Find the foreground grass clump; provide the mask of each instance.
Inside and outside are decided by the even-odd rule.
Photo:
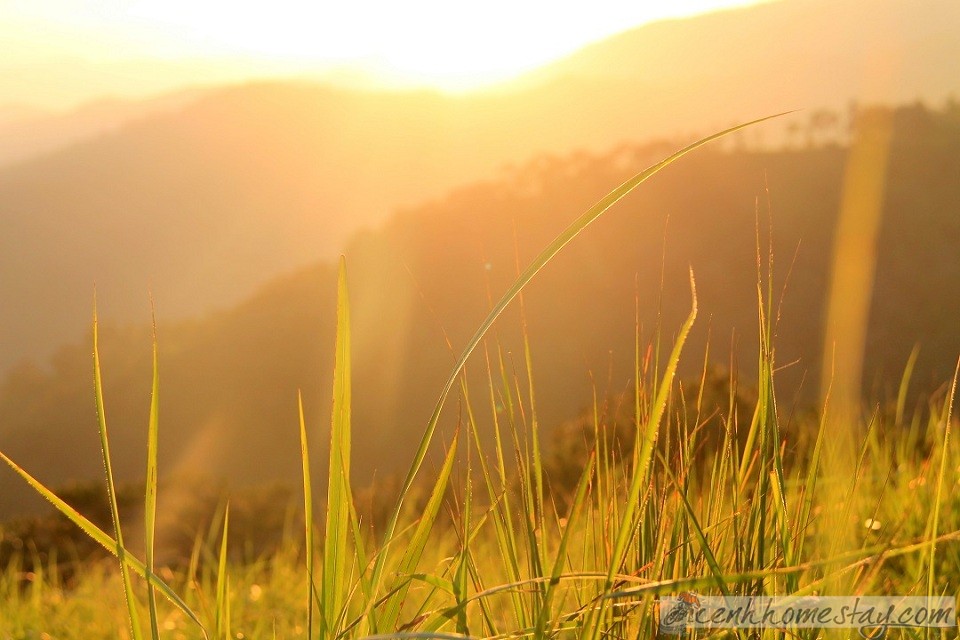
[[[576,235],[650,175],[717,135],[690,146],[625,183],[580,217],[538,257],[494,307],[460,357],[443,390],[394,505],[376,528],[360,517],[350,480],[351,441],[350,310],[343,262],[340,269],[334,394],[323,514],[313,514],[315,459],[311,457],[301,412],[304,530],[271,556],[242,564],[229,561],[229,506],[217,520],[221,533],[197,547],[186,570],[155,567],[154,548],[160,393],[155,355],[143,523],[145,553],[142,562],[125,547],[110,464],[109,443],[94,322],[94,378],[113,529],[112,536],[79,514],[5,456],[4,460],[95,540],[119,559],[119,565],[88,567],[69,589],[56,573],[8,567],[0,583],[0,637],[265,638],[334,638],[406,633],[415,637],[656,637],[656,596],[691,591],[707,594],[956,594],[960,581],[960,451],[951,432],[955,380],[910,417],[900,403],[893,414],[825,416],[790,428],[777,403],[770,274],[758,273],[759,348],[757,394],[750,407],[732,397],[725,411],[705,406],[702,393],[691,398],[675,377],[686,340],[699,312],[692,274],[690,314],[670,342],[637,343],[630,429],[616,438],[603,411],[594,412],[587,456],[568,492],[552,485],[537,417],[530,351],[524,372],[512,372],[496,345],[483,342],[490,327],[527,284]],[[462,421],[428,480],[424,470],[446,398],[456,388],[461,393]],[[487,388],[467,389],[459,376],[476,350],[486,357]],[[840,429],[855,435],[859,447],[838,463],[830,445]],[[485,405],[505,408],[482,424],[476,410]],[[494,450],[481,450],[481,433],[494,432]],[[817,638],[817,632],[797,631],[795,637]]]
[[[960,574],[960,448],[951,437],[944,490],[937,492],[943,430],[935,412],[921,411],[902,424],[875,423],[873,434],[864,440],[863,461],[856,480],[851,476],[836,481],[849,483],[853,498],[850,505],[825,505],[814,497],[805,526],[791,522],[791,536],[805,545],[800,563],[790,565],[774,550],[764,566],[756,565],[760,547],[743,529],[750,516],[744,505],[756,495],[756,483],[738,486],[731,467],[720,493],[709,494],[694,481],[678,486],[668,472],[667,457],[654,461],[644,521],[614,585],[616,592],[635,592],[618,600],[625,605],[609,616],[607,630],[615,637],[655,637],[654,622],[642,613],[644,595],[692,590],[714,594],[719,588],[696,529],[699,524],[727,588],[734,592],[786,593],[789,589],[816,589],[831,572],[843,575],[855,593],[924,593],[929,565],[929,526],[934,503],[941,503],[940,533],[934,562],[935,592],[956,594]],[[548,623],[563,628],[580,624],[605,583],[606,547],[628,489],[627,472],[609,458],[594,463],[589,495],[571,526],[568,510],[558,515],[548,506],[544,532],[530,531],[527,516],[513,517],[476,495],[468,523],[463,488],[446,521],[435,528],[408,592],[402,624],[413,622],[425,613],[451,611],[440,631],[451,632],[459,626],[480,638],[536,627],[533,611],[544,602],[549,580],[537,582],[537,556],[555,560],[564,532],[568,532],[566,561],[552,593]],[[122,638],[128,624],[122,582],[113,563],[85,564],[81,577],[67,588],[56,573],[23,574],[14,563],[0,577],[0,602],[4,602],[0,638],[39,638],[41,630],[53,638]],[[306,638],[309,624],[305,599],[307,584],[302,540],[290,538],[286,547],[267,559],[228,566],[231,637],[268,638]],[[201,552],[198,567],[172,572],[161,569],[161,575],[210,629],[214,628],[217,587],[217,551],[215,543]],[[203,632],[183,613],[162,598],[158,601],[160,638],[201,638]],[[804,510],[805,469],[786,467],[788,515]],[[855,534],[859,546],[844,553],[838,563],[831,563],[823,542],[841,525]],[[489,480],[505,505],[525,505],[524,488],[506,478],[505,491],[497,468]],[[489,594],[468,603],[459,622],[456,603],[485,592]],[[359,593],[350,607],[354,618],[362,614],[365,601]],[[465,550],[461,531],[469,524],[475,534]],[[142,586],[136,584],[143,619],[148,617]],[[467,575],[465,596],[457,598],[457,580]],[[397,555],[410,537],[409,531],[400,536]],[[768,503],[767,517],[776,522],[775,507]],[[420,630],[426,619],[408,629]]]
[[[765,494],[761,477],[775,477],[776,453],[765,464],[757,447],[739,452],[733,432],[722,431],[719,456],[697,446],[705,435],[680,407],[681,385],[663,382],[660,387],[671,389],[664,409],[659,443],[639,492],[629,540],[611,580],[617,538],[629,516],[628,499],[636,484],[637,457],[645,448],[618,445],[601,410],[595,413],[592,456],[572,494],[550,490],[550,478],[538,475],[535,443],[526,437],[521,415],[534,419],[526,384],[496,366],[487,395],[511,400],[515,420],[486,426],[467,421],[458,455],[464,470],[459,481],[417,487],[430,494],[419,499],[429,520],[415,513],[402,514],[397,536],[384,555],[385,596],[403,589],[394,629],[468,634],[479,637],[545,633],[567,629],[583,635],[590,626],[615,637],[655,636],[651,602],[657,594],[693,590],[703,593],[790,593],[825,590],[825,584],[840,579],[844,593],[926,593],[929,575],[936,593],[955,593],[960,580],[960,449],[945,429],[947,393],[898,423],[896,411],[867,421],[858,459],[848,476],[816,475],[814,458],[790,454],[784,461],[782,502],[772,479]],[[325,623],[319,601],[306,604],[309,581],[302,538],[291,536],[277,553],[255,562],[221,565],[219,535],[199,545],[188,568],[158,573],[206,628],[236,637],[317,637]],[[122,578],[113,563],[86,564],[68,587],[56,572],[24,572],[15,562],[2,574],[0,638],[112,638],[129,626]],[[347,542],[344,599],[339,607],[348,637],[373,631],[357,555],[365,548],[373,558],[379,536],[348,513],[356,538]],[[200,638],[204,631],[183,611],[159,598],[156,616],[159,638]],[[654,393],[652,371],[640,372],[638,424],[649,424]],[[468,445],[482,428],[497,428],[503,447],[484,457]],[[825,503],[816,484],[842,484],[849,499],[841,504]],[[724,415],[722,424],[756,424],[763,411],[760,399],[748,415]],[[855,537],[856,547],[836,551],[830,541],[839,527]],[[133,585],[140,619],[151,618],[141,584]],[[830,445],[820,423],[812,422],[789,430],[821,433],[821,447]],[[940,511],[935,555],[931,556],[935,505]],[[417,545],[417,565],[410,569],[411,542]],[[322,565],[314,573],[315,592],[321,588]],[[476,466],[472,482],[465,466]]]

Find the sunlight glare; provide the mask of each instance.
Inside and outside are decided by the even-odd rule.
[[[480,4],[451,3],[440,0],[412,0],[401,3],[366,0],[344,3],[321,3],[298,0],[276,0],[269,3],[197,2],[193,0],[110,0],[96,3],[59,0],[33,4],[13,0],[20,12],[48,22],[98,31],[107,38],[125,42],[115,55],[131,55],[129,48],[141,48],[137,53],[143,57],[245,59],[302,70],[352,69],[389,83],[427,85],[448,90],[468,89],[514,76],[572,52],[586,44],[652,20],[685,16],[746,3],[742,0],[679,0],[668,3],[646,3],[600,0],[590,5],[566,5],[537,0],[522,2],[495,0]]]

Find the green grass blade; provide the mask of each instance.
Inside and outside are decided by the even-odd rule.
[[[347,592],[347,577],[346,566],[350,511],[348,486],[350,478],[351,404],[350,313],[346,277],[345,261],[342,256],[339,263],[335,368],[334,373],[333,406],[331,423],[327,496],[321,600],[323,616],[322,621],[327,635],[336,637],[335,622],[340,619]]]
[[[305,558],[308,580],[307,606],[308,616],[307,636],[308,640],[313,638],[314,596],[315,581],[314,576],[314,535],[313,512],[312,483],[309,456],[309,449],[303,408],[302,395],[298,390],[298,409],[300,432],[302,472],[304,503],[305,535]]]
[[[484,455],[478,455],[481,471],[491,508],[497,547],[507,579],[515,582],[521,578],[517,553],[518,547],[513,528],[513,517],[507,483],[502,441],[496,405],[496,397],[490,360],[487,353],[487,373],[489,397],[494,435],[494,450],[496,461],[496,468],[492,472]],[[511,594],[514,615],[518,625],[522,626],[525,618],[522,600],[515,594]],[[479,451],[483,449],[478,428],[472,412],[468,412],[470,433],[472,434],[475,448]],[[466,397],[467,385],[463,383],[462,387]],[[494,486],[495,477],[500,484]]]
[[[472,472],[470,457],[469,437],[467,443],[468,456],[465,482],[464,499],[462,509],[462,535],[461,547],[457,555],[455,574],[451,584],[455,587],[454,597],[459,604],[468,594],[468,584],[469,565],[471,561],[470,551],[473,501]],[[469,635],[469,627],[465,613],[457,618],[457,632],[462,634]]]
[[[944,481],[949,455],[950,438],[952,415],[952,409],[956,394],[958,377],[960,377],[960,358],[957,365],[943,411],[943,420],[944,430],[941,445],[942,450],[936,490],[933,503],[933,512],[931,516],[931,527],[928,561],[927,590],[926,595],[931,598],[937,595],[934,590],[936,583],[936,545],[941,507],[943,500]]]
[[[586,498],[596,458],[595,450],[591,455],[580,477],[568,514],[567,522],[564,528],[550,576],[550,581],[546,586],[544,592],[544,603],[539,616],[534,634],[535,637],[547,637],[546,628],[550,620],[551,606],[554,594],[563,574],[563,569],[567,561],[567,550],[571,534],[576,529],[579,516]]]
[[[366,636],[361,640],[402,640],[406,639],[415,640],[419,639],[428,640],[472,640],[470,636],[466,636],[458,634],[425,632],[395,632],[397,633],[381,634]]]
[[[546,517],[544,513],[544,475],[539,426],[534,381],[532,356],[527,325],[525,308],[522,293],[519,297],[521,316],[521,322],[525,368],[531,418],[530,427],[532,451],[533,501],[533,510],[537,528],[546,536]]]
[[[666,466],[665,471],[673,483],[685,509],[688,523],[692,525],[695,534],[705,558],[718,587],[724,596],[730,596],[729,590],[723,576],[723,572],[707,539],[706,534],[686,494],[685,488],[679,484],[673,472]]]
[[[900,385],[898,391],[895,413],[895,425],[902,425],[903,421],[908,390],[910,382],[920,350],[920,345],[915,345],[910,354],[902,376]]]
[[[614,545],[609,557],[605,590],[611,589],[625,559],[629,543],[636,536],[638,522],[641,517],[640,508],[643,503],[640,496],[647,485],[648,474],[659,434],[660,426],[665,413],[682,350],[697,315],[698,308],[694,276],[691,269],[690,275],[691,291],[691,310],[675,341],[663,375],[657,382],[656,391],[646,423],[638,426],[639,452],[635,452],[633,469],[623,511],[619,517],[619,525],[615,527]],[[583,638],[595,638],[602,631],[599,626],[607,608],[607,602],[602,600],[597,609],[590,614],[585,624]]]
[[[101,529],[50,490],[1,451],[0,458],[31,487],[94,541],[116,557],[118,553],[118,546],[116,541]],[[200,628],[204,638],[209,637],[199,618],[174,590],[156,575],[147,573],[145,565],[131,555],[126,554],[126,560],[135,573],[143,577],[158,590],[178,609]]]
[[[611,207],[655,174],[687,154],[713,141],[745,128],[790,113],[786,112],[769,116],[734,126],[696,141],[637,174],[609,193],[575,220],[549,244],[517,278],[492,309],[469,341],[456,362],[443,387],[422,437],[384,534],[385,543],[394,536],[404,501],[425,458],[440,418],[441,411],[452,388],[470,356],[502,313],[524,288],[560,251]],[[377,583],[382,572],[385,560],[382,556],[375,566],[373,581]]]
[[[821,468],[821,462],[824,443],[827,438],[828,418],[828,411],[832,390],[832,381],[827,385],[823,403],[823,407],[819,421],[819,426],[812,456],[806,471],[807,475],[804,485],[799,513],[796,520],[797,526],[805,529],[809,526]],[[798,538],[793,559],[787,558],[796,564],[802,556],[802,552],[806,538],[805,531]]]
[[[407,583],[397,590],[386,605],[381,622],[385,630],[395,631],[403,602],[409,586],[409,576],[415,572],[427,543],[429,535],[440,509],[456,456],[459,437],[459,432],[450,444],[442,467],[413,535],[404,552],[397,569],[399,579]]]
[[[224,514],[224,518],[217,573],[216,600],[215,634],[216,640],[230,640],[230,608],[229,601],[230,593],[227,569],[228,536],[229,532],[229,504],[227,504]]]
[[[374,602],[374,598],[373,587],[369,580],[369,576],[366,570],[368,567],[368,557],[365,543],[361,529],[361,521],[356,509],[356,501],[354,500],[352,490],[348,483],[345,488],[348,490],[348,504],[350,508],[350,522],[354,545],[354,554],[357,566],[361,568],[359,579],[361,589],[367,602]]]
[[[698,313],[696,289],[694,277],[691,270],[690,274],[691,292],[691,310],[679,333],[667,363],[666,369],[659,385],[652,410],[644,427],[641,448],[634,468],[625,509],[622,515],[610,564],[608,568],[608,577],[611,584],[622,562],[627,545],[634,532],[634,524],[640,502],[640,495],[646,480],[659,432],[661,422],[666,409],[674,378],[684,344]]]
[[[148,575],[152,575],[155,569],[154,562],[156,507],[158,488],[158,466],[157,462],[159,411],[159,365],[155,310],[153,314],[152,387],[150,411],[148,425],[148,444],[144,510],[145,530],[145,564]],[[153,640],[159,640],[159,627],[155,589],[148,583],[147,589],[151,636]]]
[[[132,585],[126,551],[123,542],[114,478],[112,468],[102,389],[102,374],[99,355],[98,330],[98,320],[96,310],[94,308],[93,323],[93,357],[96,406],[102,455],[107,485],[107,489],[115,535],[116,555],[119,561],[132,636],[134,640],[142,640],[143,636],[138,614],[136,598]]]

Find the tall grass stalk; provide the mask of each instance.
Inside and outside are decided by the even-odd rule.
[[[148,425],[144,517],[145,555],[145,566],[147,577],[152,576],[155,570],[154,561],[156,507],[158,488],[158,461],[159,399],[159,361],[155,309],[152,313],[152,372],[151,399]],[[147,594],[151,636],[152,640],[159,640],[159,624],[155,589],[148,581]]]
[[[231,633],[230,597],[231,595],[228,565],[229,513],[230,515],[229,503],[227,503],[224,512],[222,534],[217,567],[215,617],[215,640],[230,640]]]
[[[341,257],[338,279],[337,310],[337,323],[332,414],[330,434],[328,483],[323,552],[323,564],[321,598],[321,629],[324,635],[336,636],[342,623],[342,614],[347,595],[347,580],[348,534],[350,527],[349,486],[350,478],[351,408],[350,310],[347,290],[345,261]]]
[[[102,387],[102,377],[99,350],[98,321],[95,307],[93,317],[93,356],[95,395],[97,413],[102,456],[105,471],[107,491],[116,544],[115,552],[119,562],[133,640],[142,640],[143,634],[140,625],[136,596],[133,589],[126,549],[123,540],[110,453]],[[145,569],[149,573],[151,570],[148,565]]]
[[[307,614],[307,638],[313,638],[316,584],[315,579],[314,542],[315,544],[312,486],[312,475],[310,465],[308,438],[303,408],[302,394],[298,391],[298,412],[300,427],[301,457],[304,504],[305,538],[304,542],[307,579],[307,596],[306,600]]]

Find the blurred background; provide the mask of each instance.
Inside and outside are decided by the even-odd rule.
[[[90,329],[96,285],[107,412],[117,475],[132,482],[142,477],[150,386],[150,294],[156,299],[161,359],[160,477],[192,474],[243,486],[296,481],[299,472],[296,392],[301,389],[319,460],[323,460],[330,406],[337,255],[346,254],[353,313],[355,483],[405,470],[455,355],[492,305],[526,263],[576,216],[629,176],[702,135],[754,118],[794,109],[789,115],[742,131],[671,166],[621,203],[559,256],[525,291],[525,305],[541,428],[549,434],[593,403],[632,390],[637,328],[645,345],[660,326],[667,342],[689,309],[688,266],[696,274],[701,314],[686,351],[684,375],[698,377],[705,359],[719,380],[736,375],[748,389],[757,364],[757,230],[775,258],[773,292],[783,299],[776,337],[783,410],[815,411],[825,381],[823,352],[842,355],[850,402],[882,402],[895,393],[911,351],[919,344],[914,389],[932,392],[953,372],[960,345],[960,4],[949,0],[789,0],[745,4],[720,0],[661,3],[482,3],[301,3],[285,0],[248,8],[232,3],[115,0],[99,2],[13,0],[0,6],[0,449],[53,487],[102,476],[94,405]],[[498,324],[490,358],[526,378],[520,317],[514,308]],[[0,519],[36,511],[43,506],[19,477],[0,468]],[[479,353],[467,369],[483,398],[487,364]],[[454,398],[446,422],[459,418]]]

